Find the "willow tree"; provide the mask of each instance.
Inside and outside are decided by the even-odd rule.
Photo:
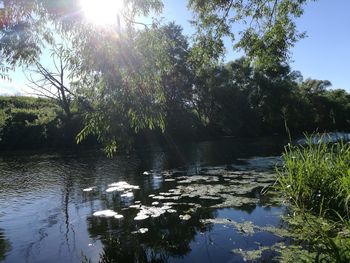
[[[62,34],[71,39],[74,50],[68,59],[69,65],[70,77],[76,81],[74,87],[86,106],[85,127],[77,137],[78,143],[88,135],[93,134],[106,147],[107,153],[111,154],[116,150],[118,144],[127,144],[127,134],[132,130],[136,132],[147,127],[153,129],[157,127],[164,129],[164,95],[161,88],[161,80],[171,67],[166,50],[172,43],[168,38],[164,37],[157,22],[153,21],[148,25],[137,21],[137,17],[148,16],[151,12],[160,13],[163,4],[157,0],[135,1],[124,1],[123,9],[119,13],[119,25],[109,26],[98,26],[85,20],[78,1],[8,0],[3,2],[2,23],[0,43],[0,51],[4,62],[15,65],[35,62],[47,44],[54,41],[53,30]]]
[[[127,144],[127,133],[146,128],[164,128],[165,111],[164,106],[166,99],[161,83],[173,68],[168,50],[175,43],[160,31],[160,24],[152,18],[149,26],[137,20],[141,17],[148,17],[152,14],[160,15],[163,5],[161,0],[121,0],[123,8],[119,10],[118,21],[114,26],[102,28],[86,21],[82,12],[81,1],[75,0],[0,0],[0,7],[3,7],[0,16],[0,62],[14,66],[35,61],[47,44],[54,41],[53,30],[70,37],[74,49],[69,58],[69,69],[75,82],[75,89],[86,106],[85,127],[77,137],[78,143],[92,133],[106,146],[107,153],[111,154],[116,150],[118,144]],[[188,5],[194,16],[194,25],[196,29],[192,51],[192,60],[198,69],[209,66],[217,62],[224,52],[223,37],[228,36],[234,40],[234,24],[240,24],[242,28],[236,48],[241,48],[258,64],[273,67],[287,59],[289,49],[303,34],[298,32],[295,25],[295,18],[301,16],[306,0],[207,0],[189,0]]]
[[[199,61],[203,60],[209,62],[215,61],[224,53],[225,49],[223,41],[224,37],[229,37],[232,42],[232,48],[243,50],[248,57],[258,66],[266,68],[273,68],[289,59],[289,50],[297,41],[305,36],[305,32],[298,32],[296,25],[296,19],[302,15],[305,4],[314,0],[210,0],[206,1],[200,0],[188,0],[188,6],[193,12],[194,18],[192,22],[196,29],[194,48],[194,59]]]

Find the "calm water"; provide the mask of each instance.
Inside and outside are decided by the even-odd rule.
[[[172,147],[166,151],[157,147],[146,149],[129,156],[118,156],[113,159],[108,159],[98,152],[72,153],[53,153],[37,154],[30,152],[21,152],[0,155],[0,261],[9,262],[87,262],[202,262],[244,262],[244,258],[238,254],[232,253],[233,249],[251,250],[263,246],[271,246],[282,239],[269,232],[240,229],[239,224],[248,221],[256,226],[281,225],[280,215],[284,212],[284,208],[259,195],[260,191],[264,185],[271,183],[271,175],[267,168],[278,159],[265,157],[278,156],[282,151],[282,141],[275,139],[236,141],[232,139],[224,139],[216,142],[208,142]],[[142,205],[145,210],[155,206],[162,214],[139,221],[133,219],[140,213],[140,207],[129,208],[136,203]],[[124,181],[140,189],[106,192],[110,183]],[[110,209],[124,216],[122,219],[98,217],[92,213],[106,209]],[[269,260],[275,255],[271,252],[265,251],[260,260]],[[209,219],[224,219],[226,223],[204,223]],[[82,191],[90,187],[94,187],[93,191]],[[180,215],[187,216],[186,220],[180,219]],[[143,175],[144,170],[150,173]]]

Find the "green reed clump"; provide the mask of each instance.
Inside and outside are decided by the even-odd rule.
[[[307,210],[311,212],[324,216],[338,216],[349,217],[350,181],[350,143],[340,142],[331,144],[323,142],[322,137],[319,144],[313,144],[310,139],[306,145],[298,146],[287,146],[283,155],[284,166],[278,170],[278,187],[290,201],[295,206],[299,209]]]
[[[277,187],[285,196],[291,205],[291,213],[285,218],[289,225],[289,229],[296,241],[299,241],[308,252],[313,261],[318,262],[350,262],[350,215],[349,211],[350,199],[350,144],[345,142],[331,143],[327,143],[327,137],[321,137],[320,143],[316,144],[309,139],[307,145],[297,146],[288,145],[285,149],[283,156],[284,165],[277,170],[278,176],[277,183]]]

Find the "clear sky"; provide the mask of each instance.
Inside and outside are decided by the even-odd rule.
[[[350,0],[319,0],[315,2],[311,2],[306,6],[304,15],[296,22],[300,31],[306,31],[308,36],[307,38],[300,40],[292,50],[292,69],[301,71],[305,79],[309,77],[324,80],[326,79],[331,81],[334,88],[340,88],[345,89],[350,93]],[[183,26],[185,34],[189,35],[194,32],[189,23],[191,15],[186,6],[187,0],[164,0],[165,7],[163,15],[166,21],[174,21]],[[16,73],[12,74],[12,82],[8,83],[0,80],[0,93],[14,94],[18,91],[23,92],[25,85],[25,79],[20,68]],[[225,41],[228,52],[225,60],[232,60],[243,55],[232,50],[232,45],[229,41]]]

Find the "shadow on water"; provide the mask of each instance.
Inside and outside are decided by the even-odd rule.
[[[4,235],[3,231],[4,230],[0,229],[0,261],[5,260],[6,258],[6,253],[8,253],[11,249],[10,243],[9,242]]]
[[[232,252],[233,249],[254,249],[280,242],[283,238],[261,228],[271,225],[276,226],[281,225],[280,216],[285,210],[272,197],[260,195],[261,189],[274,182],[274,176],[270,169],[279,158],[250,158],[254,156],[276,156],[282,151],[282,144],[273,140],[239,142],[231,139],[179,146],[176,154],[156,148],[150,150],[145,149],[134,155],[117,157],[109,160],[97,152],[86,152],[82,154],[67,153],[35,154],[27,152],[17,153],[0,157],[0,209],[1,213],[0,222],[6,237],[0,236],[0,261],[9,262],[80,262],[84,260],[92,262],[244,262],[243,257]],[[106,192],[110,183],[123,181],[140,188],[133,190]],[[111,209],[124,217],[122,219],[97,217],[94,212]],[[134,220],[143,211],[155,210],[159,215],[148,216],[145,220]],[[267,258],[272,256],[266,252],[262,256]],[[82,191],[91,187],[91,191]]]

